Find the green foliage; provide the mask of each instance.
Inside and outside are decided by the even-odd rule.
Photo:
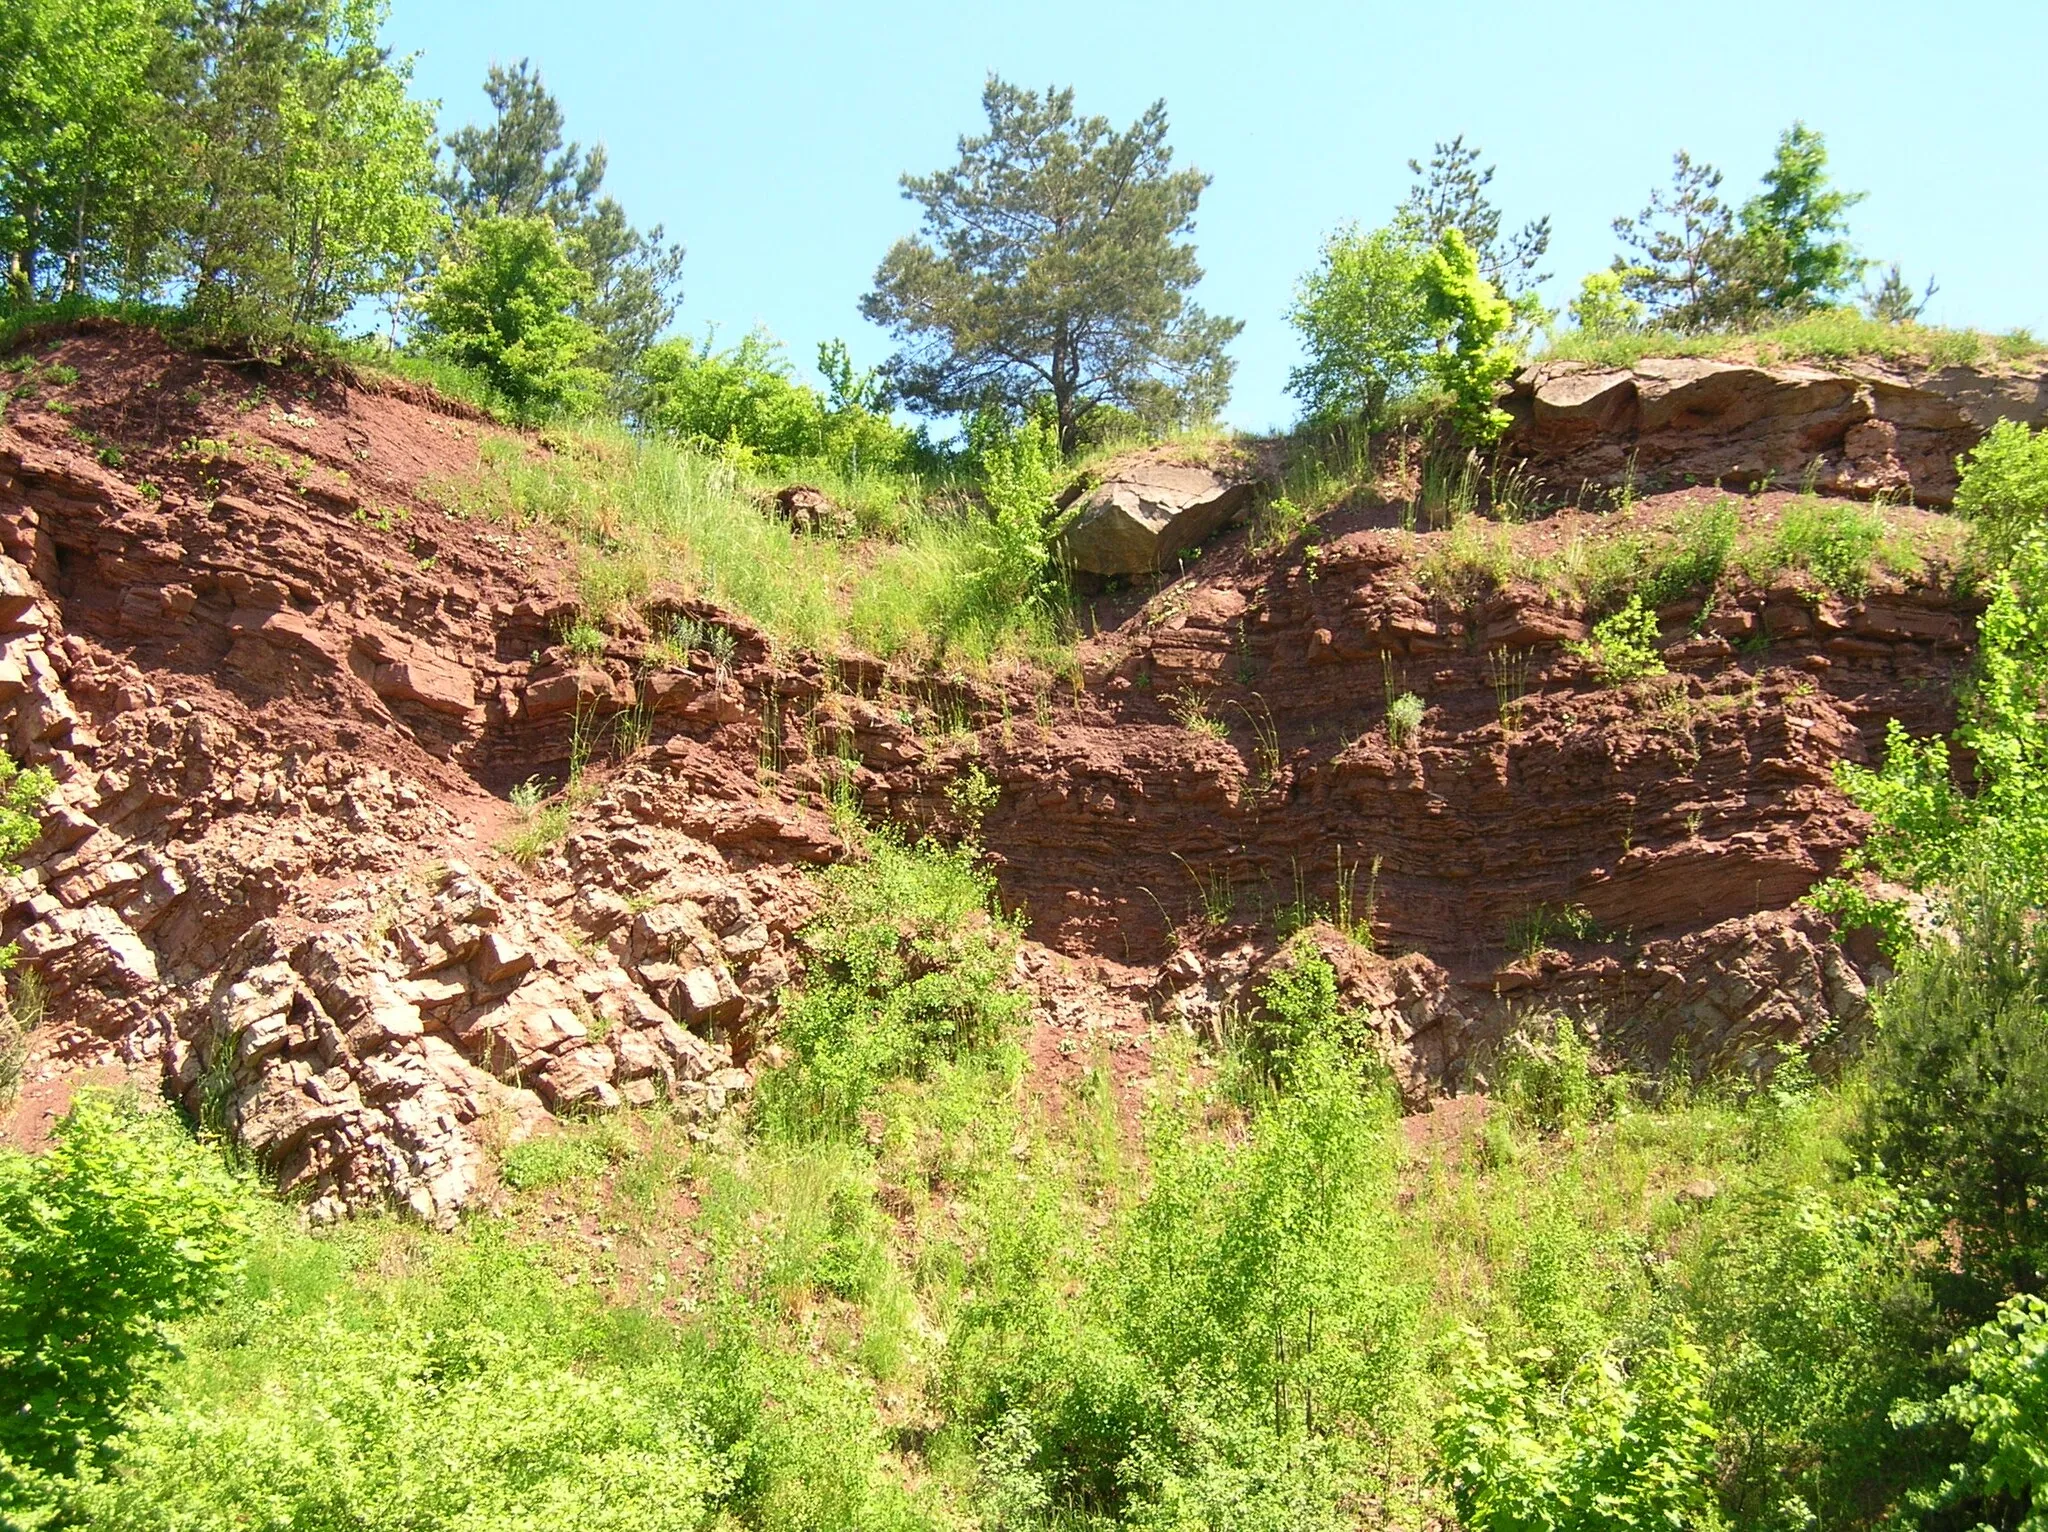
[[[1417,180],[1396,218],[1418,231],[1423,246],[1435,246],[1449,230],[1456,230],[1475,255],[1479,275],[1529,317],[1537,317],[1533,290],[1548,277],[1536,270],[1548,248],[1551,222],[1547,216],[1533,220],[1511,234],[1502,235],[1500,213],[1487,195],[1496,167],[1480,167],[1481,149],[1465,144],[1461,133],[1448,142],[1437,141],[1428,165],[1410,159],[1408,169]]]
[[[1574,330],[1552,333],[1540,356],[1544,360],[1578,360],[1604,366],[1631,367],[1645,357],[1706,357],[1753,360],[1767,364],[1807,361],[1840,362],[1869,358],[1927,366],[1965,365],[2008,354],[2016,359],[2040,356],[2042,347],[2022,331],[2003,336],[1870,318],[1848,307],[1823,308],[1785,322],[1757,323],[1726,331],[1682,331],[1656,320],[1636,330],[1600,335]]]
[[[608,1146],[595,1135],[566,1131],[536,1135],[506,1149],[499,1165],[504,1182],[519,1191],[543,1191],[578,1177],[603,1172],[611,1158]]]
[[[1569,651],[1593,662],[1604,685],[1617,685],[1639,678],[1663,674],[1665,669],[1658,646],[1659,631],[1655,611],[1646,607],[1641,596],[1632,594],[1624,607],[1595,624],[1589,641],[1567,644]]]
[[[1614,268],[1624,291],[1647,306],[1657,327],[1693,333],[1754,322],[1759,316],[1793,316],[1823,307],[1849,292],[1866,267],[1843,236],[1846,212],[1862,195],[1841,192],[1829,184],[1822,136],[1797,122],[1781,135],[1760,192],[1735,210],[1720,199],[1721,172],[1679,151],[1670,193],[1656,192],[1640,215],[1616,220],[1615,231],[1634,257],[1617,257]]]
[[[1980,623],[1977,675],[1964,698],[1956,741],[1975,755],[1976,793],[1967,795],[1954,781],[1948,745],[1940,739],[1914,740],[1895,720],[1889,725],[1883,766],[1876,772],[1845,762],[1836,769],[1842,788],[1876,820],[1863,860],[1889,874],[1921,884],[1951,884],[1973,868],[1987,869],[2037,909],[2048,902],[2048,723],[2039,702],[2048,686],[2048,531],[2025,532],[2006,566],[1991,577],[1993,597]]]
[[[1396,750],[1402,749],[1417,735],[1426,714],[1426,706],[1421,698],[1412,692],[1404,692],[1389,701],[1385,716],[1385,725],[1389,743]]]
[[[1431,360],[1431,370],[1451,401],[1453,422],[1465,440],[1483,445],[1497,439],[1512,420],[1495,402],[1500,387],[1516,369],[1515,351],[1503,339],[1514,323],[1514,309],[1479,273],[1477,257],[1456,228],[1446,230],[1435,247],[1422,260],[1418,278],[1427,317],[1449,347],[1440,347]]]
[[[58,786],[48,769],[38,767],[25,770],[4,753],[0,753],[0,871],[15,870],[17,858],[33,844],[40,835],[40,815]]]
[[[1954,1243],[1957,1274],[1949,1300],[1964,1311],[1984,1309],[1983,1296],[2035,1288],[2048,1270],[2048,929],[2031,920],[2022,896],[2011,885],[1979,872],[1953,899],[1954,930],[1912,951],[1877,1000],[1879,1036],[1873,1055],[1868,1143],[1889,1176],[1928,1204],[1931,1219]]]
[[[1641,326],[1646,312],[1644,303],[1626,294],[1623,283],[1624,269],[1591,272],[1583,279],[1580,290],[1569,306],[1569,312],[1580,334],[1587,337],[1603,339],[1630,334]]]
[[[1601,1094],[1593,1072],[1593,1050],[1569,1018],[1557,1016],[1548,1039],[1525,1033],[1517,1037],[1499,1065],[1495,1085],[1500,1102],[1519,1120],[1542,1131],[1556,1133],[1583,1126],[1594,1118]]]
[[[1995,1507],[2008,1512],[2004,1522],[2022,1532],[2041,1532],[2048,1524],[2048,1302],[2031,1293],[2007,1299],[1994,1318],[1954,1343],[1950,1357],[1967,1375],[1931,1406],[1905,1405],[1898,1412],[1899,1423],[1906,1426],[1951,1425],[1968,1432],[1969,1457],[1953,1466],[1933,1491],[1915,1497],[1916,1509],[1933,1513],[1960,1508],[1982,1513]]]
[[[726,351],[715,350],[709,336],[699,343],[683,338],[656,343],[639,361],[640,393],[634,409],[642,422],[711,451],[731,442],[785,463],[822,455],[825,412],[817,394],[794,380],[777,341],[757,330]]]
[[[1907,950],[1915,938],[1907,909],[1901,901],[1876,895],[1859,885],[1844,878],[1833,878],[1816,885],[1802,901],[1831,917],[1840,929],[1847,931],[1866,929],[1875,933],[1881,950],[1894,961]]]
[[[1480,1333],[1467,1331],[1455,1394],[1436,1431],[1442,1467],[1461,1525],[1473,1532],[1618,1532],[1639,1527],[1696,1528],[1714,1524],[1714,1420],[1706,1397],[1707,1357],[1684,1335],[1642,1352],[1627,1369],[1610,1357],[1591,1358],[1575,1366],[1562,1388],[1544,1378],[1551,1358],[1540,1351],[1509,1361],[1495,1361]]]
[[[486,377],[522,421],[534,422],[587,401],[595,384],[595,375],[582,361],[596,343],[595,333],[572,312],[587,290],[587,280],[566,258],[552,224],[537,216],[482,219],[468,225],[429,288],[421,304],[422,329],[430,348]]]
[[[1977,446],[1957,461],[1961,480],[1954,505],[1958,513],[1968,517],[1987,550],[2001,563],[2010,560],[2028,533],[2048,527],[2048,429],[2036,433],[2017,421],[2002,420],[1994,424]]]
[[[490,65],[484,87],[494,113],[488,125],[459,128],[445,139],[451,162],[436,188],[452,220],[460,227],[478,218],[542,216],[555,226],[568,258],[588,280],[573,310],[598,336],[589,360],[616,378],[628,376],[676,311],[683,251],[668,242],[661,226],[644,231],[632,227],[618,201],[602,194],[607,159],[601,146],[585,153],[577,143],[564,144],[562,110],[529,61],[512,66]]]
[[[1257,990],[1258,1004],[1244,1024],[1241,1043],[1261,1078],[1280,1089],[1287,1089],[1308,1059],[1324,1065],[1333,1057],[1377,1064],[1375,1040],[1364,1017],[1342,1006],[1333,965],[1304,934],[1295,938],[1284,961]]]
[[[992,414],[984,413],[976,422],[974,447],[982,473],[983,493],[988,513],[972,575],[974,604],[960,615],[984,622],[997,620],[997,614],[1023,609],[1054,610],[1062,603],[1064,587],[1055,559],[1056,537],[1065,523],[1053,507],[1060,453],[1055,428],[1050,421],[1030,421],[1014,431]]]
[[[1010,972],[1017,940],[1015,927],[994,910],[994,885],[970,846],[949,851],[929,841],[910,847],[886,832],[872,836],[863,857],[823,873],[826,904],[801,934],[808,957],[804,986],[786,1002],[779,1033],[792,1061],[761,1081],[760,1120],[770,1134],[793,1142],[845,1132],[890,1079],[925,1076],[937,1063],[998,1044],[1027,1008],[1027,998],[1013,987]]]
[[[1754,561],[1762,570],[1790,569],[1809,573],[1827,591],[1857,596],[1868,590],[1873,562],[1888,531],[1882,516],[1872,510],[1844,503],[1800,500],[1787,507],[1767,544],[1756,555]]]
[[[91,1461],[132,1391],[169,1352],[165,1327],[220,1295],[242,1258],[250,1227],[248,1198],[209,1150],[193,1142],[163,1111],[149,1111],[122,1097],[82,1095],[57,1127],[53,1145],[40,1157],[0,1148],[0,1379],[0,1503],[21,1491],[5,1477],[13,1469],[64,1475]]]
[[[1828,303],[1851,290],[1868,264],[1856,256],[1844,234],[1847,210],[1863,199],[1861,193],[1845,193],[1829,185],[1823,136],[1797,121],[1780,136],[1771,167],[1764,173],[1763,190],[1744,205],[1741,214],[1743,250],[1755,290],[1753,304],[1767,313],[1795,313]]]
[[[1926,1452],[1939,1443],[1903,1437],[1889,1425],[1895,1402],[1921,1397],[1928,1386],[1928,1362],[1943,1334],[1919,1271],[1922,1228],[1907,1206],[1883,1183],[1779,1181],[1777,1173],[1748,1196],[1715,1199],[1684,1262],[1684,1306],[1702,1345],[1715,1360],[1709,1397],[1720,1420],[1723,1504],[1734,1524],[1794,1532],[1803,1526],[1865,1526],[1880,1519],[1930,1466]]]
[[[1291,372],[1287,388],[1301,403],[1307,420],[1325,424],[1353,420],[1370,430],[1381,423],[1390,402],[1410,393],[1423,376],[1423,354],[1429,338],[1429,320],[1419,280],[1425,251],[1411,230],[1398,224],[1364,233],[1349,227],[1325,239],[1317,267],[1299,279],[1290,316],[1308,358]]]
[[[1131,128],[1118,133],[1105,118],[1075,116],[1072,90],[1034,93],[990,76],[982,96],[989,132],[961,139],[957,167],[903,179],[904,194],[923,208],[924,236],[899,241],[883,260],[861,312],[891,331],[902,346],[888,368],[891,382],[905,402],[935,413],[968,412],[997,402],[1022,415],[1042,393],[1051,395],[1060,451],[1073,452],[1086,410],[1104,403],[1142,409],[1169,399],[1168,412],[1188,422],[1210,418],[1227,397],[1231,363],[1223,353],[1240,322],[1206,314],[1186,296],[1202,275],[1187,235],[1208,178],[1197,170],[1172,170],[1164,102],[1154,103]]]

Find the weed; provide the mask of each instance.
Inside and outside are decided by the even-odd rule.
[[[1632,596],[1625,608],[1595,624],[1589,641],[1567,644],[1568,651],[1593,662],[1603,684],[1612,686],[1639,678],[1664,673],[1665,668],[1658,647],[1658,626],[1654,612],[1646,609],[1640,597]]]
[[[603,659],[609,642],[604,632],[586,618],[580,618],[562,630],[560,641],[571,656],[583,662]]]
[[[1417,581],[1427,591],[1447,601],[1467,605],[1511,583],[1516,569],[1513,535],[1508,528],[1469,517],[1457,522],[1439,544],[1428,552],[1417,567]]]
[[[511,789],[508,797],[515,814],[515,826],[498,848],[523,867],[530,869],[537,865],[541,858],[566,838],[570,822],[570,810],[567,801],[547,804],[548,791],[538,778],[530,778]]]
[[[1519,725],[1522,701],[1528,689],[1533,653],[1525,649],[1496,649],[1489,652],[1487,657],[1488,669],[1497,701],[1497,712],[1503,731],[1512,733]]]
[[[1386,709],[1385,724],[1389,743],[1397,751],[1402,750],[1419,732],[1426,710],[1423,700],[1413,692],[1404,692],[1393,699]]]
[[[1237,900],[1233,877],[1227,864],[1219,868],[1212,868],[1206,873],[1199,871],[1178,853],[1174,853],[1193,883],[1205,919],[1210,926],[1220,928],[1227,926],[1235,919]]]
[[[1508,922],[1505,939],[1509,949],[1525,959],[1534,958],[1559,937],[1583,943],[1603,940],[1602,931],[1583,905],[1572,903],[1556,904],[1540,903]]]
[[[1852,504],[1801,500],[1788,506],[1769,539],[1749,556],[1753,575],[1766,582],[1779,570],[1789,569],[1806,572],[1825,589],[1839,594],[1858,595],[1868,590],[1875,558],[1890,528],[1880,511]]]
[[[1205,693],[1195,688],[1185,688],[1167,702],[1168,710],[1182,727],[1193,733],[1217,740],[1228,740],[1228,726],[1209,711],[1209,702]]]
[[[970,764],[946,786],[946,795],[956,814],[971,834],[978,831],[983,822],[1000,797],[1000,785],[975,763]]]

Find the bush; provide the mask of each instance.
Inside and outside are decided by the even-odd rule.
[[[1914,1497],[1914,1508],[1926,1514],[1963,1509],[1974,1513],[1979,1524],[2016,1525],[2020,1532],[2041,1532],[2048,1527],[2048,1301],[2029,1293],[2008,1299],[1993,1319],[1956,1342],[1950,1355],[1967,1376],[1932,1405],[1904,1404],[1895,1414],[1903,1426],[1952,1425],[1967,1431],[1969,1458],[1953,1465],[1935,1488]]]
[[[1440,1474],[1450,1491],[1459,1522],[1469,1532],[1617,1532],[1647,1526],[1678,1529],[1710,1524],[1713,1506],[1715,1430],[1705,1395],[1707,1363],[1704,1353],[1683,1336],[1640,1354],[1628,1369],[1607,1356],[1579,1364],[1561,1389],[1542,1377],[1543,1352],[1510,1363],[1493,1360],[1481,1335],[1468,1329],[1454,1379],[1455,1399],[1436,1429]]]
[[[1605,339],[1626,335],[1640,328],[1646,311],[1644,304],[1625,293],[1621,272],[1602,270],[1588,274],[1583,280],[1579,293],[1568,308],[1579,334],[1590,339]]]
[[[800,934],[808,955],[804,985],[786,1000],[780,1036],[793,1055],[792,1062],[762,1078],[760,1119],[773,1135],[796,1140],[832,1135],[851,1127],[886,1080],[925,1075],[936,1063],[996,1044],[1029,1005],[1010,979],[1018,932],[1013,924],[994,911],[994,880],[978,866],[972,846],[948,851],[930,840],[911,847],[885,831],[872,836],[864,857],[825,872],[825,906]]]
[[[600,379],[582,360],[598,345],[598,333],[574,315],[575,306],[587,293],[588,281],[564,253],[552,222],[538,216],[482,219],[465,229],[426,293],[421,306],[422,331],[429,348],[484,376],[523,422],[535,422],[593,399]]]
[[[1594,662],[1603,685],[1618,685],[1638,678],[1663,674],[1665,669],[1658,647],[1658,625],[1655,612],[1646,608],[1640,596],[1631,596],[1625,607],[1595,624],[1589,641],[1568,644],[1569,651]]]
[[[2018,421],[2002,420],[1996,423],[1978,445],[1957,462],[1961,479],[1955,502],[1955,511],[1971,519],[1980,538],[1997,561],[2007,561],[2027,532],[2048,526],[2048,430],[2032,431]]]
[[[794,380],[778,341],[758,330],[727,351],[716,350],[709,336],[700,342],[682,338],[660,342],[644,353],[637,365],[639,384],[634,410],[641,422],[683,441],[714,451],[729,445],[749,449],[783,464],[822,455],[825,445],[825,408],[817,393]]]
[[[52,1147],[39,1158],[0,1148],[0,1419],[0,1462],[63,1475],[91,1459],[94,1446],[108,1436],[130,1393],[169,1351],[165,1326],[205,1305],[223,1291],[243,1257],[250,1227],[248,1198],[209,1150],[196,1143],[163,1111],[146,1110],[130,1099],[92,1093],[81,1097],[57,1126]]]
[[[1495,401],[1499,390],[1516,368],[1515,350],[1502,339],[1514,328],[1515,310],[1479,273],[1476,256],[1458,228],[1450,228],[1423,261],[1418,276],[1426,314],[1448,346],[1439,348],[1430,359],[1430,367],[1451,402],[1453,422],[1464,440],[1482,445],[1495,441],[1512,421]]]
[[[1386,731],[1390,745],[1398,751],[1417,735],[1426,714],[1426,707],[1422,699],[1412,692],[1402,692],[1388,704],[1385,717]]]
[[[2048,926],[2034,921],[2015,889],[1993,876],[1978,875],[1953,900],[1954,930],[1910,953],[1897,976],[1879,995],[1867,1137],[1869,1150],[1899,1186],[1926,1200],[1934,1227],[1946,1229],[1955,1249],[1957,1275],[1943,1284],[1952,1307],[1980,1318],[2006,1292],[2034,1289],[2048,1272]]]
[[[1329,424],[1355,421],[1370,429],[1382,423],[1388,403],[1411,392],[1424,376],[1422,357],[1429,339],[1429,320],[1419,282],[1425,251],[1412,229],[1400,225],[1361,233],[1354,227],[1329,236],[1323,244],[1318,267],[1299,280],[1290,317],[1309,359],[1291,372],[1287,390],[1300,400],[1309,420]]]
[[[1763,553],[1765,570],[1790,569],[1808,572],[1826,589],[1841,594],[1859,595],[1868,589],[1873,564],[1888,529],[1881,515],[1861,507],[1832,503],[1801,501],[1788,506]]]
[[[1292,1082],[1299,1063],[1307,1057],[1322,1058],[1331,1047],[1343,1058],[1377,1061],[1374,1038],[1363,1017],[1342,1007],[1333,966],[1305,935],[1296,937],[1286,959],[1258,989],[1258,1005],[1246,1022],[1242,1044],[1261,1077],[1283,1090]]]
[[[1965,794],[1954,781],[1948,744],[1940,739],[1914,740],[1895,719],[1889,724],[1885,757],[1879,772],[1842,762],[1835,773],[1845,792],[1877,820],[1861,859],[1892,875],[1921,884],[1949,884],[1976,872],[2007,882],[2019,900],[2037,908],[2048,902],[2048,724],[2039,702],[2048,686],[2048,531],[2023,533],[2005,568],[1992,576],[1993,596],[1979,627],[1978,672],[1964,696],[1956,741],[1975,755],[1976,794]]]

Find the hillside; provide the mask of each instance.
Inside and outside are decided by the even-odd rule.
[[[1919,1358],[1982,1304],[1861,1157],[1869,1101],[1908,1111],[1866,1062],[1875,1009],[1912,1004],[1926,973],[1880,926],[1843,931],[1805,899],[1870,833],[1836,768],[1879,761],[1889,728],[1948,734],[1986,616],[1980,547],[1952,517],[1825,467],[1857,421],[1808,407],[1824,379],[1652,360],[1595,381],[1636,401],[1551,420],[1538,371],[1520,459],[1424,471],[1397,435],[1363,461],[1295,443],[1178,442],[1089,463],[1076,497],[1167,477],[1247,507],[1156,575],[1096,581],[1064,646],[970,658],[911,641],[890,657],[803,643],[790,624],[836,634],[910,538],[946,538],[944,510],[835,519],[792,534],[773,495],[675,456],[673,519],[613,436],[513,430],[422,387],[330,362],[239,360],[94,319],[31,331],[8,355],[0,442],[0,677],[9,757],[58,783],[8,887],[4,930],[41,1005],[5,1133],[51,1209],[94,1189],[144,1260],[234,1268],[239,1302],[194,1305],[128,1412],[81,1428],[119,1455],[63,1492],[85,1524],[129,1527],[401,1505],[433,1526],[489,1515],[681,1528],[918,1527],[1230,1525],[1243,1504],[1313,1527],[1444,1522],[1476,1492],[1452,1472],[1461,1439],[1521,1420],[1567,1455],[1622,1432],[1671,1456],[1675,1503],[1775,1528],[1788,1505],[1861,1526],[1938,1468],[1949,1437],[1900,1435],[1888,1411],[1929,1389]],[[1646,465],[1775,451],[1818,417],[1811,483],[1666,484]],[[93,1248],[57,1240],[52,1293],[86,1291]],[[1544,1497],[1613,1470],[1560,1456]],[[781,579],[818,580],[837,608],[783,601]],[[1650,392],[1678,378],[1694,400],[1658,416]],[[200,1137],[140,1105],[162,1089]]]
[[[1398,505],[1341,510],[1277,547],[1242,527],[1157,590],[1097,599],[1072,681],[1016,669],[972,679],[787,648],[736,614],[667,590],[605,634],[583,620],[572,553],[549,529],[472,518],[450,494],[492,442],[548,453],[424,392],[352,375],[207,361],[133,330],[90,323],[41,338],[0,434],[11,576],[11,748],[60,776],[62,805],[16,882],[6,925],[51,996],[17,1118],[34,1122],[68,1071],[115,1055],[229,1127],[323,1218],[394,1195],[446,1221],[490,1180],[488,1152],[561,1112],[676,1096],[712,1113],[744,1090],[815,899],[803,871],[848,855],[834,800],[881,822],[959,835],[967,774],[993,789],[978,826],[1005,903],[1026,917],[1044,1047],[1071,1030],[1142,1050],[1157,1020],[1178,1016],[1213,1038],[1289,930],[1327,919],[1371,936],[1345,968],[1418,1104],[1481,1079],[1484,1057],[1529,1013],[1562,1007],[1638,1058],[1745,1059],[1861,1019],[1865,982],[1800,897],[1857,842],[1859,818],[1832,783],[1836,759],[1869,761],[1892,717],[1920,734],[1946,729],[1974,614],[1952,591],[1943,518],[1771,492],[1739,498],[1687,490],[1531,522],[1402,532]],[[1589,635],[1589,610],[1707,538],[1728,576],[1660,603],[1668,674],[1615,686],[1566,646]],[[566,784],[578,789],[544,810],[507,802],[519,783]],[[535,814],[567,817],[522,859],[507,852]],[[1398,692],[1425,705],[1406,738],[1384,721]]]

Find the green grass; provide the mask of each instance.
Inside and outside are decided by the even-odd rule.
[[[737,610],[780,641],[829,653],[851,645],[886,657],[979,663],[1010,655],[1059,663],[1065,654],[1066,628],[1059,614],[1034,607],[1003,606],[979,596],[974,576],[984,543],[979,513],[944,491],[910,478],[851,477],[820,464],[767,478],[750,477],[719,457],[662,440],[638,438],[617,424],[589,423],[550,431],[547,451],[510,438],[486,443],[484,465],[476,477],[435,487],[445,506],[456,514],[504,518],[558,529],[578,551],[582,602],[594,618],[641,605],[657,594],[698,598]],[[788,482],[812,482],[852,504],[878,535],[851,542],[796,533],[761,505],[768,490]]]
[[[1590,337],[1570,330],[1553,336],[1534,361],[1587,361],[1605,366],[1632,367],[1646,357],[1690,357],[1754,361],[1766,364],[1802,362],[1839,363],[1862,359],[1928,366],[2035,362],[2048,357],[2048,347],[2022,329],[1995,336],[1974,330],[1879,322],[1850,309],[1828,310],[1781,325],[1749,332],[1702,334],[1651,331],[1608,337]]]

